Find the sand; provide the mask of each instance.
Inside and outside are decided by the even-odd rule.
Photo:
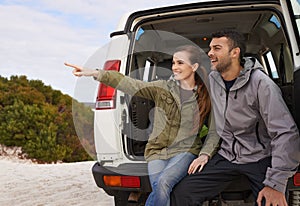
[[[74,205],[85,206],[89,205],[106,206],[114,206],[112,197],[107,195],[102,189],[97,187],[92,176],[91,168],[95,162],[94,161],[71,163],[47,164],[37,164],[27,160],[23,160],[13,157],[0,156],[0,206],[67,206]]]

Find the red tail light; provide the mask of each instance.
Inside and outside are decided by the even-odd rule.
[[[114,109],[116,107],[115,103],[116,99],[116,90],[113,88],[100,83],[99,85],[97,97],[96,102],[96,107],[95,105],[96,110],[110,109]],[[108,70],[119,71],[121,62],[120,60],[109,60],[111,61],[106,61],[104,65],[104,70]]]
[[[140,178],[136,176],[105,176],[104,175],[103,180],[105,184],[105,185],[113,187],[117,187],[134,188],[139,188],[140,186]]]
[[[300,173],[298,172],[294,175],[293,180],[295,181],[293,181],[295,186],[300,186]]]

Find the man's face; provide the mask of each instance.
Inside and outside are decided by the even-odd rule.
[[[210,57],[212,69],[214,69],[221,73],[222,73],[228,70],[230,67],[232,63],[231,56],[231,49],[229,46],[229,42],[227,38],[228,37],[222,37],[218,38],[213,38],[209,46],[210,47],[210,51],[208,53],[209,59]]]

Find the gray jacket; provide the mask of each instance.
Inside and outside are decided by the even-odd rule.
[[[296,172],[300,159],[300,141],[298,129],[282,97],[279,87],[262,71],[262,67],[256,59],[252,58],[245,58],[246,62],[244,68],[229,91],[228,96],[226,93],[225,85],[220,74],[216,71],[212,71],[209,76],[210,82],[210,91],[212,99],[217,131],[222,140],[218,153],[233,163],[243,164],[257,161],[266,157],[272,156],[272,168],[268,168],[263,184],[284,193],[286,188],[287,180]]]

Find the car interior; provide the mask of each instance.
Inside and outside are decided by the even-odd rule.
[[[245,56],[256,57],[263,66],[266,73],[276,82],[283,92],[285,100],[291,112],[294,108],[293,101],[293,69],[292,58],[290,54],[290,44],[285,34],[285,29],[282,23],[282,17],[273,9],[257,8],[250,11],[237,10],[227,11],[215,11],[203,13],[195,11],[174,16],[171,15],[150,17],[139,22],[134,29],[136,31],[133,36],[132,51],[129,59],[130,71],[128,71],[130,76],[143,81],[154,81],[159,79],[168,80],[172,74],[171,68],[172,64],[172,53],[177,46],[187,44],[195,44],[201,48],[205,54],[208,52],[211,33],[223,29],[232,29],[240,32],[245,36],[247,48]],[[125,99],[129,109],[130,123],[126,123],[123,133],[124,150],[129,159],[134,160],[144,160],[143,155],[148,136],[151,131],[151,110],[155,105],[152,101],[139,97],[127,95]],[[246,187],[244,192],[238,194],[247,197],[251,197],[251,193]],[[239,182],[240,186],[248,184],[240,184],[246,181],[242,176]],[[205,64],[209,71],[210,63],[208,59]],[[244,188],[236,187],[232,187],[242,190]],[[231,191],[230,195],[234,195],[233,191]]]
[[[201,48],[206,54],[209,50],[210,34],[217,30],[226,29],[232,29],[241,32],[245,37],[247,46],[246,55],[257,58],[264,67],[265,71],[278,85],[284,92],[284,98],[290,110],[294,109],[292,102],[293,66],[289,42],[286,38],[285,31],[281,23],[281,17],[273,10],[268,10],[264,8],[263,10],[222,12],[205,14],[189,13],[180,17],[170,17],[150,18],[145,20],[136,26],[135,40],[133,44],[133,51],[130,60],[130,76],[145,81],[152,81],[160,79],[169,79],[172,74],[171,67],[173,49],[180,45],[191,43],[195,44]],[[147,136],[149,133],[150,120],[148,115],[155,103],[139,97],[130,97],[127,101],[129,105],[131,122],[132,120],[130,138],[127,139],[127,146],[126,150],[129,156],[139,159],[143,157],[144,146],[147,141]],[[205,66],[209,68],[209,61]]]

